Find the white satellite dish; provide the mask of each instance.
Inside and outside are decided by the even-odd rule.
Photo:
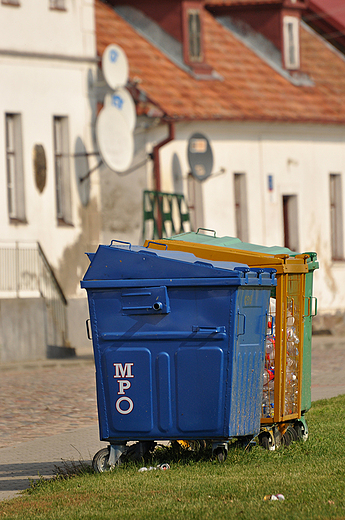
[[[136,110],[134,101],[131,95],[126,88],[119,88],[111,93],[107,93],[105,97],[104,102],[105,107],[112,106],[116,108],[123,115],[127,122],[129,127],[130,131],[134,130],[136,123]]]
[[[102,109],[98,116],[96,123],[96,132],[97,142],[100,154],[105,164],[112,170],[119,172],[123,172],[128,169],[133,159],[134,149],[134,141],[133,136],[124,117],[116,107],[108,106]]]
[[[103,53],[102,58],[102,71],[106,82],[110,88],[114,90],[119,87],[126,85],[128,78],[129,69],[127,57],[125,53],[122,48],[115,44],[111,44],[106,47]]]

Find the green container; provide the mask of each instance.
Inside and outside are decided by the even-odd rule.
[[[319,264],[317,260],[317,254],[314,252],[308,252],[309,257],[307,261],[308,268],[308,272],[305,277],[305,299],[304,322],[303,349],[302,387],[301,405],[302,415],[311,408],[311,365],[312,321],[312,317],[317,314],[317,301],[315,297],[313,297],[313,275],[315,270],[319,268]]]

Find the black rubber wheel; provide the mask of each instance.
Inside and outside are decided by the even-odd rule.
[[[270,436],[269,433],[266,432],[259,435],[259,443],[264,449],[269,450],[272,444],[272,441]]]
[[[300,423],[295,423],[294,425],[294,429],[296,432],[298,439],[298,440],[302,440],[303,438],[304,429]]]
[[[111,470],[111,468],[108,463],[109,459],[110,451],[110,447],[108,447],[100,450],[96,453],[94,457],[92,463],[93,470],[99,473],[106,472]]]
[[[294,428],[296,431],[297,435],[299,439],[304,441],[305,442],[308,438],[308,430],[307,430],[302,422],[297,422],[294,424]]]
[[[227,457],[227,451],[226,449],[222,447],[219,447],[214,450],[214,455],[218,460],[221,463],[225,462],[225,461]]]
[[[283,436],[282,437],[282,444],[286,446],[288,446],[293,442],[298,440],[297,432],[296,431],[292,426],[288,426],[288,427]]]

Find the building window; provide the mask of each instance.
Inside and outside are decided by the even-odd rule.
[[[6,158],[7,180],[7,188],[8,210],[9,216],[12,221],[26,221],[25,214],[24,178],[23,167],[22,140],[21,114],[5,114],[6,136]]]
[[[197,9],[188,9],[187,13],[188,23],[188,38],[189,60],[192,62],[199,62],[203,59],[202,55],[201,40],[201,28],[200,11]]]
[[[20,6],[20,4],[19,0],[1,0],[1,4],[3,5]]]
[[[234,190],[235,212],[236,232],[236,236],[243,241],[246,242],[248,241],[248,229],[247,206],[246,181],[246,175],[243,173],[234,173]]]
[[[295,70],[299,69],[300,65],[300,57],[299,34],[299,19],[295,17],[285,16],[283,22],[283,36],[284,58],[285,68],[291,70]]]
[[[50,0],[50,9],[62,10],[66,10],[65,4],[65,0]]]
[[[72,220],[71,209],[71,191],[70,187],[69,150],[68,117],[54,117],[54,148],[55,170],[56,205],[57,217],[60,224],[71,224]]]
[[[299,243],[298,220],[298,216],[297,195],[283,195],[283,215],[284,237],[284,246],[295,252],[299,251]]]
[[[342,183],[341,174],[330,174],[330,210],[331,232],[331,248],[332,260],[344,260],[343,241],[343,220],[342,197]]]

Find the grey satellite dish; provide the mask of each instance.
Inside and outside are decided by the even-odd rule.
[[[102,69],[105,80],[109,87],[114,90],[125,85],[128,79],[129,67],[127,57],[125,53],[122,48],[115,44],[111,44],[106,47],[103,53],[102,58]]]
[[[112,171],[123,172],[128,169],[132,161],[134,152],[134,141],[132,133],[129,129],[127,122],[117,108],[111,106],[103,107],[98,116],[96,123],[96,135],[99,151],[103,161]]]
[[[104,107],[113,106],[119,110],[127,121],[130,131],[134,130],[136,123],[136,109],[135,104],[131,95],[126,88],[119,88],[114,91],[110,93],[107,93],[104,99]]]
[[[188,159],[191,170],[193,177],[200,181],[207,179],[211,175],[213,167],[213,155],[212,150],[210,144],[208,140],[203,134],[199,133],[194,133],[190,138],[188,142]]]

